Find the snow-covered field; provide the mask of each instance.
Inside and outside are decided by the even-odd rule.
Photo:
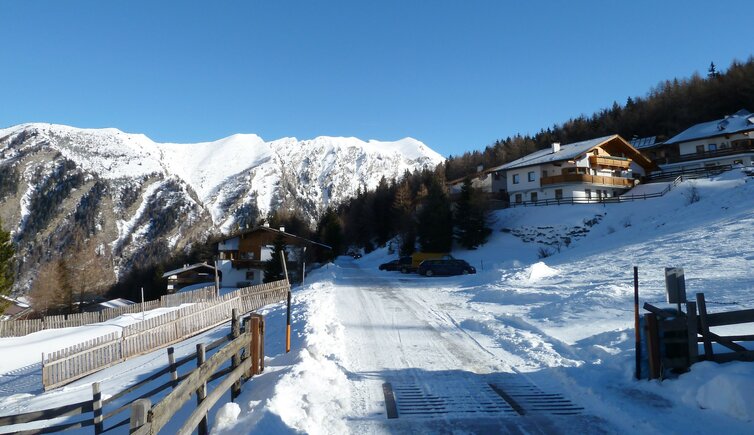
[[[246,383],[236,404],[218,405],[210,420],[215,433],[375,433],[398,432],[669,433],[754,433],[754,364],[739,362],[720,365],[707,362],[694,365],[690,372],[665,381],[634,381],[633,302],[632,266],[639,268],[641,302],[664,303],[664,267],[684,267],[688,297],[704,291],[710,312],[754,308],[754,181],[734,170],[714,179],[684,182],[662,198],[618,204],[515,208],[496,212],[492,239],[480,250],[452,252],[477,267],[477,275],[427,278],[377,270],[377,265],[394,257],[386,247],[355,261],[345,257],[310,274],[305,287],[294,290],[293,352],[283,353],[284,307],[267,307],[267,360],[265,373]],[[0,414],[8,414],[86,398],[92,381],[105,380],[105,394],[111,394],[163,363],[163,355],[142,357],[152,365],[137,360],[78,381],[64,389],[43,394],[27,380],[39,376],[13,348],[24,345],[24,354],[42,355],[56,335],[72,334],[66,329],[57,334],[47,331],[20,339],[0,339],[0,347],[4,347],[0,378]],[[484,385],[513,377],[561,395],[583,409],[580,416],[469,415]],[[409,384],[444,397],[456,398],[454,410],[433,417],[407,416],[387,420],[382,386],[386,381],[396,387]],[[719,331],[724,334],[754,334],[754,325],[742,325]],[[692,189],[698,193],[699,201],[692,202]],[[212,331],[214,338],[225,331]]]

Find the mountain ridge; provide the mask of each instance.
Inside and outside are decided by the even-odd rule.
[[[362,190],[374,188],[383,177],[389,180],[398,179],[404,172],[436,167],[444,158],[416,139],[406,138],[395,141],[362,140],[355,138],[321,136],[313,139],[284,138],[268,141],[255,134],[235,134],[215,141],[186,144],[154,142],[144,134],[125,133],[117,129],[82,129],[58,124],[28,123],[0,129],[0,217],[19,245],[21,283],[28,289],[34,270],[62,251],[73,228],[83,229],[108,251],[117,275],[135,266],[164,256],[210,234],[225,233],[254,224],[271,211],[281,209],[299,212],[313,224],[328,206],[335,206]]]

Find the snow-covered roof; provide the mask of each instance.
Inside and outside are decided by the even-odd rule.
[[[116,308],[125,306],[134,305],[135,302],[122,298],[113,299],[108,301],[101,302],[96,305],[106,308]]]
[[[214,266],[206,263],[196,263],[191,265],[185,265],[184,267],[177,269],[165,272],[162,276],[162,278],[181,273],[201,267],[205,267],[214,270]]]
[[[570,144],[562,145],[558,152],[553,152],[552,148],[548,148],[540,150],[493,169],[495,170],[506,170],[555,162],[569,160],[575,158],[600,145],[614,138],[619,137],[618,135],[611,135]]]
[[[670,144],[684,142],[711,137],[748,131],[754,131],[754,115],[744,108],[734,114],[718,120],[700,123],[693,126],[666,141],[665,144]]]
[[[276,233],[280,233],[287,237],[293,238],[302,241],[307,244],[316,245],[324,248],[330,250],[332,249],[332,247],[307,239],[303,237],[299,236],[274,228],[267,226],[258,226],[251,229],[245,230],[239,232],[222,238],[220,241],[226,241],[240,236],[240,235],[252,233],[259,231],[264,231]]]
[[[646,149],[651,148],[658,144],[656,140],[657,136],[651,136],[649,137],[639,138],[635,138],[630,141],[631,145],[638,150]]]

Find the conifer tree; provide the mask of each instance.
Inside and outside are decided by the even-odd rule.
[[[330,261],[343,252],[343,234],[340,219],[334,209],[328,208],[318,224],[317,233],[319,240],[324,244],[329,246],[333,249],[328,252],[323,252],[321,260]]]
[[[0,219],[0,295],[9,295],[14,282],[13,261],[15,250],[11,240],[10,233],[2,229],[2,222]],[[7,305],[7,301],[0,299],[0,313]]]
[[[281,253],[285,253],[286,260],[287,262],[287,256],[285,240],[282,233],[278,233],[273,242],[273,248],[270,259],[265,262],[264,275],[264,283],[282,280],[286,278],[282,263],[281,262]]]
[[[462,186],[459,199],[456,204],[455,217],[455,239],[462,246],[468,249],[475,249],[486,242],[491,230],[488,226],[489,214],[484,199],[480,193],[472,187],[471,179],[467,178]]]
[[[450,208],[450,202],[441,185],[439,180],[433,179],[427,187],[427,193],[425,198],[418,211],[417,220],[417,238],[423,252],[449,252],[452,246],[452,214]]]

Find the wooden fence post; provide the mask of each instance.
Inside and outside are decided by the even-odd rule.
[[[706,301],[703,293],[697,293],[696,296],[699,314],[699,321],[704,342],[705,360],[713,360],[713,351],[711,342],[710,337],[710,333],[707,318]]]
[[[654,313],[647,313],[645,316],[647,327],[647,340],[649,364],[649,379],[657,379],[661,377],[661,364],[659,340],[659,331],[657,317]]]
[[[204,363],[206,358],[205,346],[204,342],[196,345],[197,353],[197,369]],[[197,390],[197,406],[201,405],[202,401],[206,398],[206,394],[207,390],[206,383],[203,383]],[[207,417],[208,416],[204,415],[198,427],[198,431],[199,435],[208,435],[208,424]]]
[[[167,350],[169,364],[170,370],[171,379],[173,390],[177,383],[178,377],[176,364],[175,359],[174,349],[171,345]]]
[[[251,371],[252,375],[260,374],[259,367],[259,356],[260,346],[259,339],[260,325],[260,321],[259,316],[255,315],[251,315],[251,356],[252,360],[251,367]]]
[[[264,317],[260,314],[260,330],[259,334],[260,338],[260,373],[264,372],[265,349],[265,321]]]
[[[237,339],[240,335],[240,321],[238,312],[238,308],[233,308],[232,312],[231,331],[232,340]],[[231,388],[231,401],[235,401],[236,398],[240,395],[241,387],[241,381],[240,379],[235,382]],[[233,369],[237,368],[241,362],[240,351],[233,354],[231,365]]]
[[[688,365],[689,367],[698,361],[698,334],[697,317],[696,302],[687,302],[686,306],[687,308],[687,320],[688,342]]]
[[[151,408],[151,401],[147,398],[139,399],[133,402],[131,406],[131,412],[129,428],[130,428],[130,433],[134,433],[143,426],[147,424],[149,420],[149,415]]]
[[[93,398],[92,403],[94,428],[95,434],[100,435],[103,431],[102,401],[101,394],[100,383],[95,381],[92,385],[92,390]]]

